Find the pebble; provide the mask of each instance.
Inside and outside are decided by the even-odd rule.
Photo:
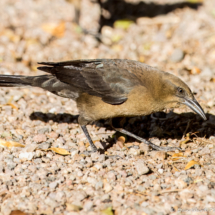
[[[174,63],[177,63],[183,60],[184,56],[184,52],[180,49],[175,49],[170,57],[170,61]]]
[[[87,182],[93,185],[94,187],[96,185],[97,181],[96,179],[92,177],[88,177],[87,180]]]
[[[23,152],[19,154],[19,159],[22,159],[20,160],[25,159],[30,161],[31,160],[32,160],[35,154],[35,152]]]
[[[139,148],[140,146],[140,150],[146,153],[150,150],[150,147],[147,145],[143,143],[140,143]]]
[[[89,200],[87,200],[84,204],[83,208],[84,208],[85,211],[87,211],[91,210],[93,206],[93,202]]]
[[[42,134],[38,134],[34,136],[33,140],[38,143],[43,142],[45,142],[47,140],[46,135]]]
[[[23,151],[28,152],[32,152],[36,150],[38,146],[37,144],[30,144],[26,145]]]
[[[59,136],[60,135],[55,132],[51,132],[46,135],[50,138],[57,139]]]
[[[199,154],[202,155],[210,154],[211,152],[208,146],[206,146],[201,150],[200,149]]]
[[[102,181],[98,181],[97,183],[96,181],[95,188],[97,190],[98,190],[102,188],[103,188],[103,182]]]
[[[100,163],[96,163],[94,166],[95,168],[99,170],[103,168],[102,164]]]
[[[38,134],[44,134],[50,131],[50,128],[49,127],[46,127],[42,128],[38,130]]]
[[[175,185],[180,189],[183,189],[187,187],[187,183],[185,181],[180,179],[176,179],[175,181]]]
[[[116,174],[115,176],[114,172],[110,171],[112,172],[108,172],[107,174],[107,178],[111,181],[117,180],[116,179]]]
[[[161,174],[163,174],[164,170],[162,169],[158,169],[158,172]]]
[[[55,189],[58,185],[58,182],[54,181],[55,182],[51,182],[49,185],[49,186],[51,189]]]
[[[140,159],[135,162],[135,167],[139,175],[143,175],[148,173],[149,172],[149,168],[148,168],[143,160]]]
[[[166,159],[167,157],[167,153],[166,152],[158,151],[153,151],[149,153],[152,158],[155,158],[162,161]]]
[[[106,193],[110,192],[113,188],[109,183],[105,183],[104,186],[104,188],[103,188]]]
[[[129,155],[134,155],[135,156],[140,155],[141,152],[140,149],[130,148],[128,152]]]

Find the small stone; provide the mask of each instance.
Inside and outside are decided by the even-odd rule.
[[[44,200],[45,202],[45,203],[53,208],[57,207],[58,205],[58,203],[54,200],[49,197],[48,197]]]
[[[161,160],[165,160],[167,157],[167,153],[166,152],[158,151],[154,151],[150,152],[151,157],[155,159]]]
[[[86,192],[84,191],[79,190],[81,191],[77,192],[76,197],[75,195],[75,200],[80,201],[84,200],[87,196]]]
[[[144,152],[148,152],[150,149],[150,147],[144,143],[140,143],[139,148],[140,146],[140,150]]]
[[[201,150],[199,151],[199,155],[211,154],[209,153],[211,153],[209,148],[210,147],[206,146]]]
[[[136,168],[139,175],[141,175],[145,174],[149,172],[149,168],[146,166],[144,161],[140,159],[139,160],[135,162],[135,168]]]
[[[128,154],[133,155],[135,156],[140,155],[140,149],[130,148],[128,152]]]
[[[102,181],[98,181],[95,185],[95,189],[97,190],[103,188],[103,182]]]
[[[101,167],[103,167],[101,163],[96,163],[94,166],[95,168],[99,170],[103,168]]]
[[[38,145],[38,149],[47,150],[49,147],[50,149],[50,146],[51,144],[47,142],[43,142],[45,143],[42,143]]]
[[[179,61],[183,60],[184,56],[184,52],[180,49],[175,49],[172,54],[170,58],[170,61],[174,63],[181,62]]]
[[[39,146],[36,144],[29,144],[25,146],[24,151],[27,152],[31,152],[35,151],[35,149]]]
[[[48,132],[49,132],[49,127],[45,127],[43,128],[38,130],[39,135],[40,134],[44,134]]]
[[[72,158],[76,155],[78,154],[78,150],[75,150],[71,152],[71,158]]]
[[[141,185],[140,184],[137,188],[138,191],[140,192],[144,192],[145,191],[145,187]]]
[[[105,194],[101,197],[101,201],[106,201],[110,199],[110,195],[109,194]]]
[[[23,152],[19,154],[19,159],[22,159],[20,160],[24,159],[28,160],[32,160],[35,154],[35,152]]]
[[[46,135],[50,138],[56,139],[57,137],[58,139],[59,134],[58,134],[55,132],[51,132]]]
[[[206,201],[211,202],[215,202],[215,197],[210,195],[207,195],[206,197]]]
[[[187,184],[184,180],[178,179],[175,180],[175,185],[180,189],[186,188],[187,186]]]
[[[93,206],[93,202],[89,200],[88,200],[84,203],[84,207],[83,207],[85,211],[87,211],[91,210]]]
[[[104,188],[104,189],[106,193],[110,192],[113,188],[112,187],[109,183],[105,183]]]
[[[98,162],[100,162],[101,163],[105,161],[105,155],[103,154],[101,155],[99,155]]]
[[[161,174],[163,174],[164,169],[163,171],[163,169],[158,169],[158,172]]]
[[[161,143],[160,139],[154,138],[150,140],[152,143],[158,146],[162,145],[161,144]]]
[[[82,171],[78,171],[77,174],[78,177],[82,177],[83,175]]]
[[[116,180],[116,176],[115,175],[112,171],[107,173],[107,178],[111,181],[115,181]]]
[[[95,186],[95,185],[97,182],[97,180],[96,179],[92,177],[88,177],[87,180],[87,182]]]
[[[43,142],[45,142],[47,140],[46,135],[42,134],[38,134],[36,135],[35,135],[33,139],[34,139],[34,141],[38,143]]]
[[[51,189],[55,189],[58,185],[58,182],[55,181],[51,183],[50,182],[49,186]]]

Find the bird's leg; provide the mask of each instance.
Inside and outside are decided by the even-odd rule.
[[[87,156],[91,154],[92,153],[94,153],[98,151],[98,150],[94,144],[92,140],[86,127],[86,125],[81,125],[81,127],[90,144],[92,151],[86,151],[82,153],[86,155],[87,155]],[[115,159],[113,158],[120,159],[118,158],[122,159],[119,155],[106,155],[107,158],[111,158]]]
[[[145,139],[138,136],[132,133],[121,128],[115,128],[113,127],[115,130],[127,135],[132,137],[148,145],[149,146],[150,146],[154,149],[160,151],[170,151],[181,150],[180,148],[176,147],[164,147],[158,146]]]
[[[92,140],[86,127],[86,125],[81,125],[81,127],[86,137],[90,144],[92,151],[88,152],[91,153],[93,153],[98,151],[98,150],[94,144]]]

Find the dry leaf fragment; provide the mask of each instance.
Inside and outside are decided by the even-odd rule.
[[[100,212],[102,212],[102,214],[107,215],[114,215],[112,208],[113,207],[109,207],[104,210]]]
[[[48,33],[49,33],[53,36],[60,38],[64,36],[65,30],[65,22],[61,22],[60,24],[52,23],[47,23],[42,25],[42,29]]]
[[[188,163],[186,166],[184,170],[188,170],[189,169],[195,165],[200,165],[201,167],[201,164],[197,161],[192,160],[189,162]]]
[[[19,210],[15,210],[11,212],[10,215],[31,215],[28,213],[26,213]]]
[[[172,156],[171,160],[175,161],[179,160],[184,157],[183,153],[181,152],[179,153],[174,153]]]
[[[174,157],[184,157],[183,153],[181,152],[177,153],[175,153],[171,156]]]
[[[11,103],[7,103],[7,105],[11,106],[12,108],[18,110],[18,107]]]
[[[14,141],[6,141],[2,139],[0,139],[0,147],[9,147],[7,148],[16,147],[25,147],[25,145],[19,143]]]
[[[50,148],[46,150],[51,150],[55,152],[56,153],[60,154],[61,155],[70,155],[71,153],[66,150],[62,148],[58,148],[52,147],[54,148]]]
[[[172,161],[176,161],[181,160],[181,157],[176,157],[178,158],[171,158]]]

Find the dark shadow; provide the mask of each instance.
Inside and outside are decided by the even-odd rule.
[[[136,3],[128,2],[123,1],[125,0],[107,0],[103,2],[100,0],[96,1],[100,4],[101,11],[100,22],[100,27],[99,31],[101,31],[102,27],[106,25],[112,27],[114,22],[117,20],[124,19],[129,19],[135,21],[140,17],[149,17],[151,18],[160,15],[164,15],[169,13],[177,9],[181,9],[187,7],[195,10],[199,9],[197,8],[203,4],[201,3],[179,2],[178,3],[174,1],[173,3],[167,4],[159,4],[151,2],[152,3],[147,3],[143,1],[140,1]],[[109,15],[109,17],[104,17],[102,11],[102,10],[106,10]]]
[[[51,121],[59,123],[69,123],[67,124],[74,123],[78,123],[78,115],[73,115],[65,113],[61,114],[44,113],[40,112],[34,112],[30,115],[30,119],[33,120],[39,120],[47,123],[47,122]]]
[[[153,137],[158,138],[162,138],[169,139],[167,138],[176,139],[181,139],[185,132],[195,133],[199,137],[204,137],[208,138],[211,136],[215,135],[215,115],[210,114],[206,114],[208,121],[203,121],[199,115],[190,112],[186,113],[178,114],[171,112],[167,114],[163,112],[159,112],[152,115],[144,116],[128,118],[117,118],[113,119],[113,127],[122,127],[127,130],[139,136],[147,139]],[[30,120],[40,120],[44,122],[48,122],[51,120],[58,123],[78,123],[78,115],[74,116],[66,113],[64,114],[56,114],[37,112],[33,112],[30,116]],[[93,124],[99,127],[104,127],[109,130],[113,130],[109,124],[107,120],[101,120]]]

